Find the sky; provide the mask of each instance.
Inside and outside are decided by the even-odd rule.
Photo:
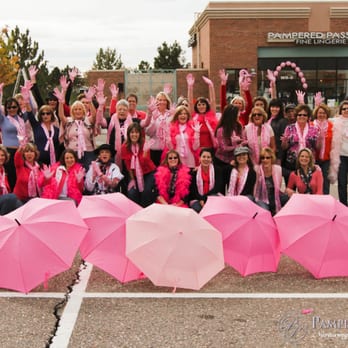
[[[158,55],[157,49],[165,41],[169,44],[173,44],[176,39],[185,52],[186,63],[191,61],[191,50],[187,45],[190,30],[198,13],[203,11],[208,4],[209,0],[127,0],[123,1],[115,0],[84,1],[80,0],[69,0],[49,1],[37,0],[33,1],[23,0],[17,0],[15,4],[10,1],[2,1],[0,15],[0,28],[6,25],[13,30],[17,25],[23,34],[28,28],[31,39],[39,43],[39,49],[43,51],[50,70],[56,66],[60,68],[76,66],[82,72],[90,69],[100,48],[105,49],[109,47],[116,50],[125,66],[131,68],[136,68],[141,60],[148,61],[152,67],[154,58]]]

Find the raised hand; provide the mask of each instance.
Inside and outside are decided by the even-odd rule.
[[[239,85],[241,90],[244,91],[248,91],[250,87],[252,81],[251,78],[251,74],[245,69],[241,69],[239,73]]]
[[[167,94],[169,95],[172,91],[172,85],[169,83],[165,83],[164,86],[163,91]]]
[[[68,71],[69,78],[73,83],[75,79],[78,74],[78,70],[75,66],[74,68]]]
[[[193,122],[192,126],[191,126],[195,133],[199,133],[202,126],[202,124],[200,124],[197,120]]]
[[[273,72],[272,70],[268,69],[267,70],[267,74],[266,76],[267,78],[270,82],[271,83],[275,84],[276,78],[276,77]]]
[[[316,93],[314,97],[315,106],[317,107],[318,106],[322,103],[323,103],[325,98],[323,97],[322,96],[320,91]]]
[[[208,86],[213,86],[213,82],[208,78],[206,76],[202,76],[202,78],[204,81]]]
[[[109,86],[110,93],[111,91],[112,98],[113,98],[117,99],[119,92],[119,88],[115,85],[117,84],[113,83]]]
[[[104,94],[105,82],[105,80],[101,78],[98,78],[97,83],[98,84],[94,86],[96,90],[97,95],[100,94]]]
[[[84,92],[85,94],[86,99],[90,102],[91,102],[93,97],[95,94],[95,88],[93,87],[89,87],[87,91]]]
[[[153,112],[157,110],[157,101],[155,97],[151,96],[148,101],[147,103],[147,107],[150,113],[152,114]]]
[[[67,81],[67,77],[65,76],[61,76],[60,79],[60,85],[63,91],[67,91],[68,87],[70,83],[70,81]]]
[[[85,170],[82,166],[78,171],[75,172],[75,175],[77,182],[81,183],[80,182],[82,181],[85,176]]]
[[[228,73],[225,72],[225,69],[220,69],[219,71],[219,75],[221,83],[221,85],[226,85],[228,78]]]
[[[102,94],[98,95],[100,94],[97,94],[96,97],[99,107],[103,107],[105,105],[106,101],[107,98]]]
[[[54,175],[54,172],[51,171],[50,167],[44,164],[43,167],[43,169],[41,170],[43,174],[45,179],[48,180]]]
[[[30,66],[28,69],[30,79],[32,83],[36,83],[36,76],[38,72],[38,69],[34,66]]]
[[[297,96],[298,105],[299,104],[304,104],[304,98],[306,93],[300,90],[295,90],[295,92]]]
[[[54,87],[53,93],[57,98],[60,103],[64,103],[64,92],[59,90],[57,87],[55,89]]]
[[[195,83],[195,79],[193,75],[194,74],[188,73],[190,74],[187,74],[186,78],[187,84],[189,87],[193,87],[194,83]]]

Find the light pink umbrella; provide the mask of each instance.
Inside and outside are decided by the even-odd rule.
[[[235,196],[231,197],[215,196],[209,196],[207,201],[200,213],[200,215],[222,233],[225,262],[231,266],[244,276],[260,272],[276,272],[280,257],[279,237],[277,232],[276,227],[270,212],[258,206],[245,196]]]
[[[105,271],[117,279],[122,283],[143,278],[143,273],[125,256],[125,223],[127,218],[143,208],[120,193],[111,193],[111,194],[92,196],[84,196],[78,208],[79,212],[89,228],[88,232],[80,247],[80,250],[82,258]]]
[[[222,241],[220,233],[212,226],[191,209],[167,205],[154,204],[140,211],[129,218],[126,223],[126,254],[144,273],[155,285],[198,290],[214,276],[224,268]]]
[[[72,201],[62,201],[38,198],[34,198],[18,209],[0,218],[0,287],[19,291],[27,293],[41,283],[46,281],[57,274],[70,268],[79,246],[87,231],[87,227]]]
[[[284,207],[274,217],[279,232],[281,247],[281,251],[300,264],[313,274],[315,278],[342,276],[348,276],[348,208],[330,195],[294,194]]]

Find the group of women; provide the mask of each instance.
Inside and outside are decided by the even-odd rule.
[[[118,99],[118,91],[114,84],[109,87],[113,97],[110,104],[111,115],[105,117],[104,81],[100,79],[70,106],[67,102],[67,94],[76,75],[76,71],[70,71],[68,80],[63,76],[60,81],[60,89],[56,88],[49,101],[36,109],[31,97],[38,94],[35,77],[37,70],[30,69],[31,83],[22,87],[21,94],[24,113],[15,97],[6,101],[4,110],[0,110],[0,125],[3,144],[0,148],[0,195],[9,211],[35,197],[62,199],[73,199],[78,205],[84,194],[104,194],[119,191],[144,207],[154,202],[194,208],[198,213],[210,195],[245,195],[261,206],[275,214],[294,192],[317,194],[329,194],[330,183],[338,179],[339,200],[347,206],[348,136],[348,100],[341,103],[338,117],[330,118],[330,109],[319,99],[313,113],[309,106],[301,103],[294,107],[293,117],[285,118],[282,102],[273,98],[269,103],[262,97],[251,98],[249,90],[250,80],[248,76],[240,79],[241,94],[245,97],[236,97],[226,106],[226,74],[220,70],[222,110],[220,118],[216,112],[214,88],[211,80],[204,77],[209,89],[209,98],[200,97],[193,101],[194,76],[187,74],[188,97],[180,97],[176,106],[173,105],[166,90],[149,99],[146,113],[136,110],[137,97],[132,93],[124,99]],[[107,143],[95,148],[95,138],[101,127],[107,128]]]

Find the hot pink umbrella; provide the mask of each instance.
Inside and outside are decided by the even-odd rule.
[[[330,195],[322,195],[294,194],[284,207],[274,217],[280,235],[281,251],[300,264],[312,273],[315,278],[342,276],[348,276],[348,208]]]
[[[82,258],[110,274],[122,283],[143,278],[143,273],[125,256],[125,223],[127,218],[143,208],[141,207],[119,192],[110,194],[93,196],[84,196],[78,208],[79,212],[89,228],[88,232],[80,247],[80,250]]]
[[[188,208],[182,208],[170,205],[154,204],[140,211],[129,218],[126,223],[126,254],[144,273],[155,285],[185,288],[189,289],[198,290],[214,276],[224,268],[222,241],[220,233],[212,226],[195,212]]]
[[[35,198],[16,210],[0,218],[0,287],[28,293],[33,288],[57,274],[70,268],[79,246],[87,231],[87,227],[81,218],[73,202]]]
[[[280,257],[279,237],[273,220],[270,212],[258,206],[245,196],[221,197],[223,196],[210,196],[199,214],[222,233],[225,262],[231,266],[244,276],[255,273],[262,272],[276,272]]]

